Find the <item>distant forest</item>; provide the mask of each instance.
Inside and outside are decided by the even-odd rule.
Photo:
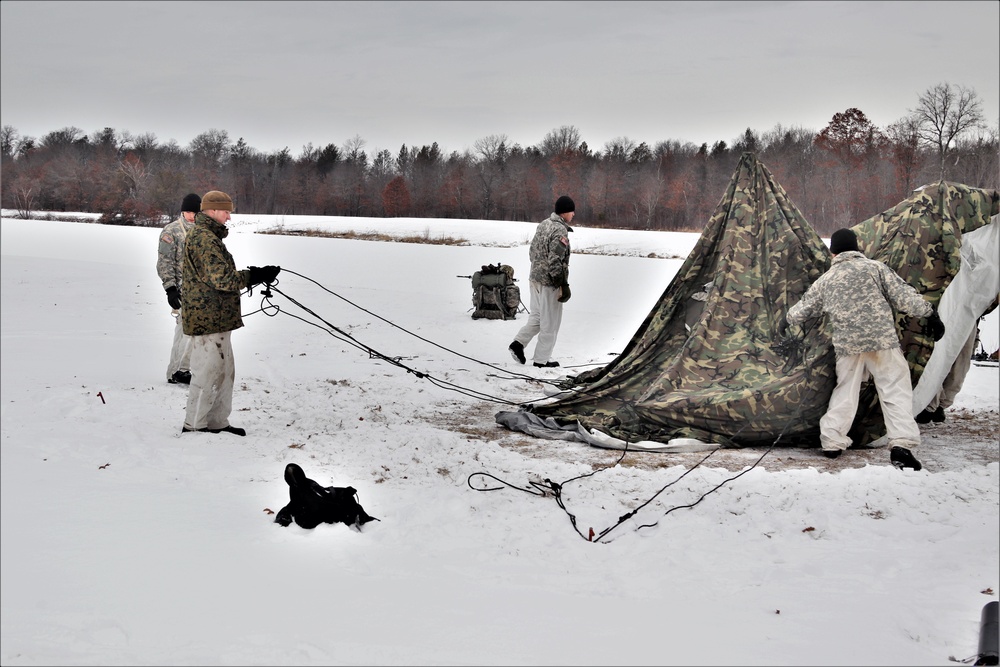
[[[252,214],[438,218],[537,221],[547,217],[557,196],[568,193],[576,202],[577,222],[586,226],[645,230],[700,231],[721,199],[742,153],[755,152],[818,233],[825,235],[893,207],[921,185],[945,179],[975,187],[1000,188],[997,125],[987,125],[976,91],[942,82],[924,92],[909,115],[883,128],[873,125],[859,108],[847,108],[820,130],[776,127],[763,133],[749,129],[731,143],[697,144],[666,140],[651,146],[620,136],[594,151],[573,125],[553,129],[535,147],[510,144],[506,135],[491,135],[476,141],[471,149],[444,155],[437,145],[401,146],[396,156],[385,150],[369,156],[363,139],[357,136],[340,145],[306,146],[294,157],[288,149],[264,154],[239,139],[233,142],[225,130],[211,129],[195,137],[187,148],[158,141],[154,133],[135,135],[108,127],[90,134],[72,126],[53,131],[38,139],[20,135],[15,127],[2,126],[2,206],[28,219],[36,211],[100,213],[102,223],[159,226],[178,216],[183,195],[218,189],[232,195],[239,213]]]

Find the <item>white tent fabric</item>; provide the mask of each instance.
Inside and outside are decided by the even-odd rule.
[[[942,295],[938,308],[939,314],[945,325],[945,336],[935,343],[932,353],[913,391],[912,411],[915,416],[929,405],[940,389],[954,362],[983,313],[1000,291],[1000,223],[995,214],[988,224],[962,236],[961,257],[961,267]]]
[[[514,431],[519,431],[537,437],[548,439],[583,442],[601,448],[617,450],[640,451],[644,452],[683,453],[709,451],[722,448],[721,444],[706,442],[692,438],[673,438],[666,443],[646,440],[630,442],[617,438],[594,429],[587,429],[578,422],[563,424],[551,417],[543,417],[524,410],[520,411],[501,411],[496,416],[497,423]]]

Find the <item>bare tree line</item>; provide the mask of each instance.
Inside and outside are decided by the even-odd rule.
[[[387,149],[367,154],[365,141],[357,135],[339,145],[305,146],[297,157],[287,149],[265,154],[215,128],[200,134],[184,149],[174,141],[161,144],[153,133],[137,135],[107,127],[88,136],[76,127],[61,128],[38,139],[21,136],[11,125],[2,126],[2,206],[29,218],[32,211],[80,211],[101,213],[104,223],[160,225],[176,216],[185,193],[221,189],[232,195],[240,213],[388,217],[414,217],[535,221],[547,216],[557,195],[570,194],[577,203],[577,220],[589,226],[655,230],[700,231],[719,201],[743,152],[753,152],[764,162],[817,231],[826,234],[890,208],[923,184],[947,179],[975,187],[1000,188],[997,125],[987,126],[976,91],[942,82],[924,92],[908,115],[884,128],[875,127],[859,108],[847,108],[819,131],[777,126],[763,133],[748,129],[730,144],[720,140],[710,146],[666,140],[651,146],[620,136],[594,151],[573,125],[552,129],[536,146],[522,147],[501,133],[477,139],[471,149],[445,155],[437,145],[402,146],[394,156]]]

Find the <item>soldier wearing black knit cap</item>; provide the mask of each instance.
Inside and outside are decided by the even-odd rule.
[[[933,306],[885,264],[868,258],[860,252],[856,233],[850,229],[839,229],[831,237],[830,251],[834,256],[829,269],[810,286],[800,301],[790,308],[786,317],[788,325],[797,326],[808,320],[825,316],[832,327],[837,383],[830,397],[826,412],[820,420],[820,441],[823,453],[834,459],[853,444],[848,433],[856,414],[861,384],[870,374],[877,389],[887,432],[891,463],[897,467],[919,470],[923,467],[911,451],[921,443],[920,432],[912,414],[912,390],[909,368],[900,348],[894,312],[903,312],[915,317],[926,318],[931,335],[939,341],[945,330]]]
[[[568,232],[573,231],[569,224],[575,216],[575,204],[570,197],[563,195],[556,200],[553,213],[538,225],[530,246],[529,255],[531,265],[529,277],[530,311],[526,324],[521,328],[508,348],[514,359],[522,364],[527,363],[524,349],[533,337],[538,336],[533,355],[533,366],[540,368],[558,367],[559,363],[551,358],[561,324],[563,304],[571,298],[568,280],[569,261],[571,250]]]
[[[159,237],[158,254],[156,269],[166,293],[167,300],[175,320],[175,330],[166,375],[168,384],[189,384],[191,376],[190,369],[191,337],[184,334],[181,319],[181,298],[184,244],[188,232],[194,224],[195,215],[200,211],[201,198],[198,194],[190,193],[183,198],[180,217],[163,228]]]

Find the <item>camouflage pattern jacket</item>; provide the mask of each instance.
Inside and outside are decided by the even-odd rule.
[[[165,290],[173,286],[181,288],[182,282],[184,242],[187,234],[194,223],[187,222],[183,216],[168,224],[162,229],[159,239],[156,269]]]
[[[217,222],[203,213],[198,213],[193,226],[187,234],[184,250],[182,303],[183,321],[183,330],[186,335],[203,335],[226,332],[242,327],[240,300],[241,291],[249,286],[249,270],[237,271],[233,259],[222,240],[229,234],[226,225]]]
[[[568,282],[568,268],[571,249],[568,234],[572,229],[560,215],[552,213],[549,218],[539,223],[529,247],[530,271],[529,280],[545,286],[556,288]]]
[[[860,252],[848,251],[836,255],[831,262],[831,267],[810,286],[800,301],[787,312],[787,323],[794,326],[823,313],[828,314],[833,330],[833,344],[837,358],[901,346],[892,309],[917,317],[927,317],[932,311],[932,305],[884,263],[869,259]]]

